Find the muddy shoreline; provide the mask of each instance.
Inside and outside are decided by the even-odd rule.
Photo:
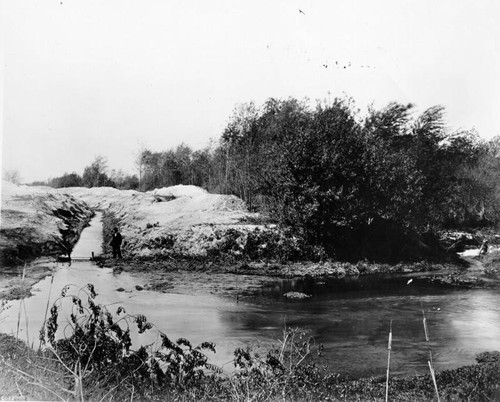
[[[439,286],[470,288],[500,288],[500,280],[486,268],[482,257],[464,257],[461,264],[420,262],[416,263],[402,263],[394,265],[359,262],[355,264],[343,262],[332,262],[314,263],[310,262],[283,264],[268,262],[216,262],[199,259],[132,259],[114,260],[105,256],[96,258],[96,264],[102,267],[111,268],[116,275],[125,272],[137,277],[136,287],[159,292],[191,294],[214,294],[230,297],[258,296],[260,290],[265,283],[280,279],[305,278],[354,279],[364,276],[385,276],[397,275],[429,282]],[[30,288],[46,276],[50,275],[58,264],[56,260],[48,258],[41,258],[23,266],[11,267],[0,275],[0,299],[7,300],[18,299],[31,296]]]
[[[14,266],[3,268],[0,277],[0,300],[9,300],[22,299],[32,295],[31,290],[33,286],[47,276],[51,275],[57,266],[57,262],[53,259],[45,258],[41,258],[23,266]]]
[[[419,262],[420,263],[402,263],[394,265],[360,262],[353,264],[344,262],[300,263],[281,264],[268,262],[254,262],[218,263],[187,259],[179,260],[120,260],[104,259],[100,262],[101,266],[112,268],[115,273],[125,272],[138,275],[144,283],[138,285],[149,290],[157,291],[195,294],[199,292],[234,296],[237,291],[247,295],[257,294],[260,286],[273,280],[298,278],[333,279],[350,279],[355,280],[360,277],[389,277],[394,275],[408,277],[408,280],[416,279],[429,282],[437,286],[472,288],[500,288],[499,277],[489,275],[481,258],[467,257],[462,259],[460,264]],[[238,280],[238,289],[233,285]]]

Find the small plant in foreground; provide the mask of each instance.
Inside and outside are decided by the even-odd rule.
[[[234,353],[235,357],[234,362],[237,372],[232,380],[233,388],[233,397],[237,400],[266,400],[280,396],[280,399],[294,400],[306,390],[312,394],[317,391],[324,391],[323,385],[338,376],[325,374],[324,370],[316,364],[316,358],[321,355],[323,345],[316,345],[309,332],[301,329],[284,327],[282,338],[279,342],[279,346],[266,350],[264,355],[250,348],[237,348]]]
[[[436,395],[438,402],[440,401],[440,398],[437,384],[435,372],[433,364],[432,353],[427,325],[427,318],[426,320],[424,309],[422,304],[423,325],[425,334],[426,341],[428,346],[428,351],[429,357],[428,364],[430,372],[431,377],[433,381],[434,386]]]
[[[181,389],[201,380],[210,372],[216,372],[220,370],[208,363],[208,358],[202,351],[207,350],[216,351],[213,343],[205,342],[195,348],[185,339],[179,339],[173,343],[165,334],[158,331],[162,343],[158,347],[153,344],[146,347],[142,346],[136,351],[132,350],[131,332],[133,323],[139,334],[152,329],[152,325],[143,314],[132,315],[127,313],[123,307],[118,307],[114,316],[107,307],[96,302],[97,295],[92,284],[79,289],[72,285],[64,287],[60,296],[51,307],[49,316],[40,330],[40,340],[54,355],[73,378],[73,395],[84,400],[84,389],[87,396],[97,387],[108,391],[104,398],[118,387],[146,389],[152,385]],[[68,322],[61,322],[59,313],[63,309],[70,312]],[[70,293],[75,288],[76,292]]]

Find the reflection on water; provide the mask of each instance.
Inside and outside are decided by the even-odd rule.
[[[96,212],[96,214],[87,227],[82,231],[80,238],[72,251],[72,258],[89,258],[93,252],[96,256],[101,254],[103,238],[102,229],[102,225],[101,221],[102,217],[102,212]]]
[[[485,350],[500,350],[500,320],[499,291],[487,290],[460,290],[432,287],[416,279],[407,286],[408,277],[341,281],[329,280],[321,282],[310,279],[290,281],[271,281],[262,288],[260,296],[249,302],[231,300],[208,295],[198,296],[160,293],[135,290],[135,284],[143,285],[141,277],[122,273],[116,275],[109,269],[101,269],[88,262],[75,262],[70,266],[60,266],[54,276],[51,294],[51,303],[59,296],[61,288],[70,283],[80,287],[92,282],[99,294],[97,301],[108,305],[113,313],[120,304],[130,313],[141,313],[171,338],[185,337],[195,344],[205,341],[215,341],[217,353],[210,356],[213,362],[230,370],[233,349],[258,342],[273,342],[280,338],[284,325],[309,329],[318,343],[323,343],[325,350],[322,359],[334,371],[348,371],[353,375],[385,375],[389,324],[393,320],[393,347],[391,357],[391,370],[396,374],[427,373],[427,350],[422,323],[422,305],[427,317],[435,366],[438,371],[473,363],[475,354]],[[24,301],[29,322],[26,330],[23,305],[19,337],[38,345],[38,332],[44,316],[52,279],[48,277],[35,286],[34,296]],[[0,314],[0,325],[3,332],[16,333],[20,302],[16,301]],[[95,237],[101,232],[95,220],[85,234],[91,229],[96,231],[87,240],[84,236],[72,254],[88,255],[96,249]],[[281,295],[290,290],[307,292],[313,296],[306,300],[287,301]],[[133,339],[135,343],[147,344],[156,341],[155,333],[150,331]]]
[[[393,320],[393,347],[391,357],[391,370],[396,374],[427,373],[427,350],[422,321],[422,305],[427,318],[434,361],[439,370],[473,363],[476,353],[487,350],[500,350],[500,308],[498,304],[499,291],[486,290],[460,290],[432,288],[425,286],[414,286],[411,290],[405,282],[400,280],[400,284],[393,284],[390,290],[377,291],[370,285],[368,291],[337,290],[331,293],[324,289],[310,300],[289,302],[274,300],[265,315],[252,316],[248,321],[251,327],[267,326],[271,321],[277,323],[275,333],[279,332],[279,322],[286,318],[288,326],[298,326],[311,329],[315,338],[325,345],[325,359],[336,372],[346,370],[355,375],[383,375],[387,356],[387,344],[390,320]]]

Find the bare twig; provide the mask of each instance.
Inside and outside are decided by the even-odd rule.
[[[122,384],[129,378],[145,365],[147,363],[144,361],[142,361],[142,364],[138,367],[131,373],[121,381],[114,387],[109,390],[100,400],[100,402],[104,401],[105,398],[112,392],[116,389]]]
[[[59,374],[58,372],[50,369],[46,367],[41,366],[35,363],[32,363],[33,366],[43,371],[47,371],[53,374]],[[52,359],[50,359],[53,361],[56,361]]]
[[[24,400],[24,396],[21,390],[17,381],[17,379],[15,379],[15,383],[18,391],[22,399],[23,398]]]
[[[84,372],[86,372],[88,371],[88,367],[92,359],[92,357],[97,347],[97,342],[98,341],[94,340],[94,346],[92,352],[91,352],[89,357],[87,361],[87,363],[84,369]]]
[[[279,359],[282,363],[284,357],[284,353],[286,348],[286,344],[288,339],[289,334],[287,330],[286,323],[287,322],[284,322],[283,337],[283,341],[280,340],[281,345],[282,345],[281,347]]]
[[[237,401],[241,400],[240,399],[239,393],[234,382],[231,377],[229,377],[229,381],[231,385],[234,390],[234,394],[235,398],[233,398]]]
[[[438,390],[437,383],[434,370],[430,360],[428,363],[430,371],[434,386],[438,402],[440,402],[440,399]]]
[[[23,305],[25,317],[25,326],[26,332],[27,344],[29,347],[30,342],[29,341],[29,333],[28,316],[26,310],[26,304],[23,298]]]
[[[3,363],[7,366],[9,366],[11,371],[14,371],[21,375],[21,376],[26,377],[32,380],[32,382],[29,381],[25,378],[28,384],[37,386],[42,388],[49,392],[63,401],[65,401],[65,399],[63,398],[58,394],[39,382],[35,377],[17,368],[4,361]]]
[[[435,390],[438,402],[440,402],[440,399],[438,390],[437,383],[433,366],[432,356],[432,352],[430,344],[430,340],[427,325],[423,304],[422,305],[423,323],[426,340],[428,348],[429,358],[428,363]]]
[[[388,344],[388,355],[387,366],[386,385],[386,399],[385,397],[386,402],[388,402],[389,384],[390,363],[391,359],[392,339],[392,319],[390,322],[390,328]]]
[[[130,402],[133,402],[134,390],[135,389],[133,384],[132,383],[132,388]]]
[[[236,303],[240,302],[239,301],[239,282],[238,267],[236,267]]]
[[[80,398],[80,402],[84,402],[83,387],[83,378],[81,368],[81,363],[79,359],[75,364],[75,371],[79,375],[75,376],[75,392],[76,394],[79,390]]]
[[[47,348],[55,355],[57,359],[63,366],[68,372],[72,374],[72,376],[76,376],[76,373],[67,366],[62,360],[55,350],[51,347]]]
[[[16,339],[19,339],[19,330],[21,314],[21,304],[24,303],[24,299],[23,298],[20,302],[19,307],[17,323],[16,335]]]
[[[40,383],[36,382],[27,382],[28,384],[37,386],[42,388],[49,392],[63,401],[67,401],[65,399],[55,392],[53,391],[49,388]]]
[[[51,292],[54,278],[54,274],[52,274],[51,279],[51,280],[47,302],[44,319],[43,324],[44,327],[46,322],[47,316],[47,314],[49,307]],[[40,339],[39,349],[40,348],[41,348],[42,343],[42,339]]]

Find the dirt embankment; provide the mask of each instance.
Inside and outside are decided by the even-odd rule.
[[[68,254],[78,239],[82,230],[88,223],[93,214],[92,210],[85,202],[67,194],[60,194],[52,189],[41,187],[17,186],[7,182],[2,182],[1,220],[0,227],[0,263],[3,267],[22,264],[37,257]]]
[[[418,261],[412,263],[382,264],[364,262],[348,263],[334,261],[312,262],[299,258],[306,253],[303,244],[298,238],[275,225],[262,223],[263,219],[257,214],[248,212],[243,201],[233,196],[210,194],[198,187],[179,185],[143,193],[132,191],[122,191],[110,188],[72,188],[59,190],[84,200],[91,206],[105,211],[104,234],[109,233],[113,226],[118,226],[124,239],[123,252],[126,260],[121,262],[108,261],[106,265],[131,272],[155,271],[159,275],[162,271],[161,267],[167,265],[166,273],[176,270],[245,275],[283,277],[310,276],[351,277],[370,274],[397,274],[418,273],[419,277],[446,286],[484,287],[484,283],[470,272],[476,270],[470,265],[470,261],[460,260],[454,250],[444,254],[443,263]],[[489,281],[488,286],[495,285],[495,281]],[[290,263],[301,260],[307,261],[299,263]],[[108,242],[105,235],[105,249]],[[454,245],[457,239],[450,239]]]
[[[71,246],[94,209],[104,210],[105,252],[108,241],[106,235],[112,227],[118,226],[124,239],[123,250],[125,260],[120,262],[109,261],[105,264],[119,270],[142,272],[149,269],[161,274],[160,266],[167,265],[166,273],[177,270],[273,277],[322,276],[339,277],[371,274],[416,273],[438,284],[471,287],[483,287],[484,268],[466,261],[461,264],[454,259],[445,264],[418,262],[407,264],[379,264],[363,262],[347,263],[333,261],[311,262],[300,258],[304,247],[300,239],[273,224],[266,224],[261,216],[249,212],[242,200],[234,196],[211,194],[198,187],[180,185],[144,193],[130,190],[123,191],[112,188],[74,188],[54,189],[7,185],[3,192],[0,244],[2,258],[19,263],[26,257],[65,253]],[[498,281],[488,279],[487,286],[496,286]],[[291,262],[305,260],[302,264]]]
[[[248,211],[244,202],[237,197],[231,195],[211,194],[196,186],[179,185],[144,193],[130,190],[122,191],[111,188],[72,188],[57,190],[63,193],[69,194],[84,201],[93,208],[105,210],[104,234],[110,229],[109,224],[118,226],[124,240],[122,248],[124,256],[135,258],[212,258],[222,253],[237,257],[245,251],[258,258],[277,251],[269,248],[269,244],[289,247],[296,240],[287,238],[277,226],[263,223],[259,215]]]

